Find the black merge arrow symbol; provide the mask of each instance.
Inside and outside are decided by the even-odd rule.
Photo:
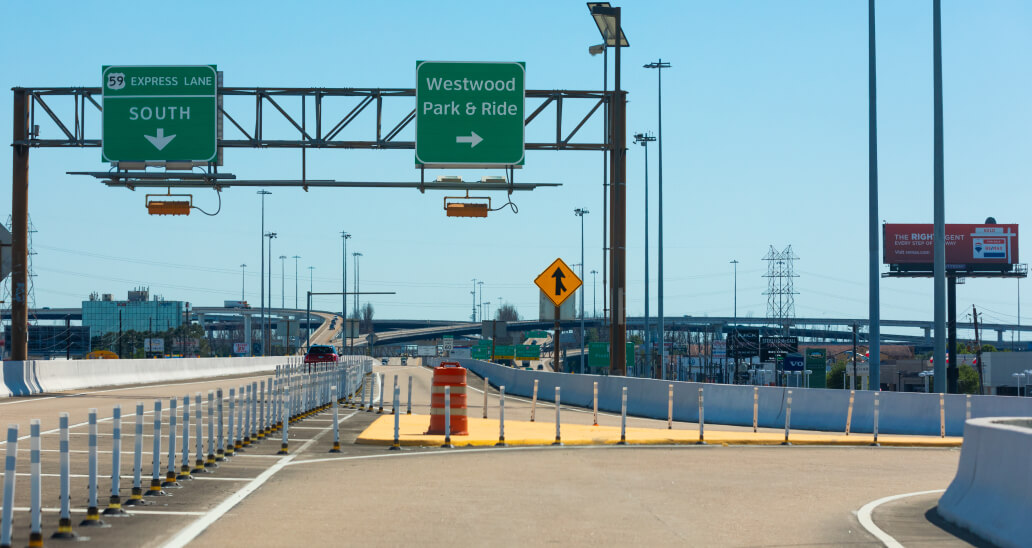
[[[566,290],[565,286],[563,285],[562,280],[565,276],[560,267],[557,267],[551,276],[551,277],[555,278],[555,295],[558,296],[562,295]]]

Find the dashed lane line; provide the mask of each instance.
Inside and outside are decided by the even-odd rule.
[[[180,548],[184,547],[204,532],[210,525],[214,523],[291,462],[295,459],[320,438],[332,429],[332,424],[304,444],[295,453],[282,457],[278,457],[280,460],[247,484],[224,500],[219,505],[207,512],[199,519],[190,524],[162,546],[170,548]],[[353,412],[339,419],[338,424],[347,420],[356,415],[358,412]]]

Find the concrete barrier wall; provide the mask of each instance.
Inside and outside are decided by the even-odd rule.
[[[111,386],[178,381],[192,379],[255,373],[274,370],[275,366],[286,363],[287,357],[261,357],[257,358],[186,358],[182,359],[59,360],[31,361],[18,362],[14,361],[3,362],[3,376],[0,385],[0,396],[24,396],[43,393]]]
[[[489,377],[493,386],[505,385],[508,394],[530,397],[534,380],[539,380],[539,399],[553,402],[555,386],[561,387],[561,400],[572,405],[590,406],[592,401],[592,382],[599,382],[599,410],[620,413],[621,388],[628,387],[628,414],[665,420],[667,413],[668,384],[674,384],[674,420],[698,421],[698,389],[704,387],[706,420],[713,423],[752,426],[754,386],[748,385],[721,385],[634,378],[567,374],[516,369],[478,360],[457,359],[462,365],[478,375]],[[879,432],[884,433],[936,435],[940,434],[940,396],[935,394],[880,392]],[[792,428],[841,432],[845,430],[849,405],[849,390],[793,388]],[[1032,398],[997,396],[970,396],[972,417],[1007,416],[1032,416]],[[787,389],[778,387],[758,387],[758,424],[763,427],[784,428]],[[856,391],[851,422],[851,432],[868,433],[873,432],[873,411],[874,391]],[[945,395],[944,402],[946,435],[959,436],[963,434],[968,397],[964,395]]]
[[[1027,460],[1032,453],[1032,418],[981,418],[967,421],[957,475],[938,502],[938,512],[944,519],[968,530],[998,546],[1011,547],[1028,546],[1032,535],[1032,496],[1032,471]]]

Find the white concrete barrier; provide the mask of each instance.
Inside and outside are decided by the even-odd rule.
[[[1028,459],[1032,452],[1032,418],[980,418],[967,421],[964,436],[964,441],[955,478],[938,502],[938,512],[946,520],[970,531],[996,545],[1004,547],[1028,546],[1032,535],[1032,495],[1032,472]]]
[[[79,360],[11,361],[3,363],[3,375],[0,384],[0,396],[24,396],[43,393],[111,386],[166,382],[273,371],[276,365],[284,363],[286,357],[255,357],[251,358],[214,358]]]
[[[599,410],[620,413],[622,387],[628,388],[628,413],[634,416],[667,419],[669,381],[639,378],[581,375],[517,369],[479,360],[457,359],[460,364],[481,377],[489,377],[493,386],[506,385],[508,394],[531,397],[535,378],[540,382],[540,399],[550,401],[553,386],[561,386],[564,402],[587,408],[593,405],[594,382],[598,383]],[[733,385],[674,382],[674,420],[693,422],[698,421],[698,409],[695,404],[699,387],[706,386],[706,421],[715,424],[753,426],[753,385]],[[882,392],[880,396],[879,434],[940,435],[939,394]],[[846,390],[793,388],[792,425],[794,429],[845,432],[850,392]],[[1032,416],[1032,398],[1001,396],[972,396],[972,417],[1009,416]],[[757,423],[759,427],[784,428],[787,390],[782,387],[758,387]],[[872,433],[874,424],[874,392],[857,390],[851,423],[851,433]],[[961,436],[964,430],[967,396],[945,395],[945,433],[950,436]]]

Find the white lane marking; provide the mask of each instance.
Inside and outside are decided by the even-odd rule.
[[[904,498],[944,492],[944,489],[931,490],[895,495],[881,498],[866,504],[858,510],[857,514],[860,524],[871,534],[887,548],[903,548],[903,545],[897,541],[880,528],[873,522],[872,515],[875,508],[883,504]]]
[[[202,533],[212,524],[228,512],[249,495],[256,490],[326,433],[330,431],[333,426],[328,426],[325,430],[299,448],[296,453],[281,457],[279,461],[266,470],[239,490],[231,495],[217,506],[183,529],[175,536],[162,546],[170,548],[183,548]],[[339,419],[338,424],[356,415],[356,411]]]
[[[206,512],[196,511],[183,511],[161,510],[127,510],[128,513],[133,514],[162,515],[195,516],[203,516]],[[48,513],[57,513],[61,512],[61,507],[43,507],[40,511]],[[84,508],[71,508],[70,513],[80,513],[85,514],[88,510]],[[14,507],[13,510],[17,512],[30,512],[30,507]]]

